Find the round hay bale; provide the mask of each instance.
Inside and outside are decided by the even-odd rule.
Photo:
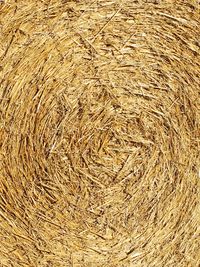
[[[74,1],[54,0],[34,1],[9,0],[0,2],[0,266],[5,267],[50,267],[77,266],[98,267],[200,267],[200,249],[199,231],[200,215],[199,195],[200,191],[200,46],[200,11],[198,1],[166,0],[161,1],[145,0],[78,0]]]

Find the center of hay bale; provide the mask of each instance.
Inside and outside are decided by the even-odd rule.
[[[1,83],[0,100],[0,265],[6,266],[76,266],[145,267],[198,266],[199,242],[197,238],[199,218],[199,126],[200,118],[199,39],[199,4],[195,1],[92,1],[31,1],[27,2],[10,0],[0,3],[0,79]]]

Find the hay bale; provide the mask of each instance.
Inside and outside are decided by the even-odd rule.
[[[200,133],[200,80],[199,76],[200,58],[200,22],[198,1],[165,0],[161,1],[105,0],[92,1],[86,0],[63,1],[59,0],[41,1],[8,0],[0,2],[0,190],[0,266],[5,267],[46,266],[61,267],[65,266],[98,267],[103,266],[164,267],[200,267],[199,215],[200,169],[199,141]]]

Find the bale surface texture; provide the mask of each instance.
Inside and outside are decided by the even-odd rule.
[[[0,267],[196,267],[200,267],[200,75],[200,5],[197,0],[156,0],[115,0],[78,0],[74,1],[48,0],[39,1],[1,0],[0,5]]]

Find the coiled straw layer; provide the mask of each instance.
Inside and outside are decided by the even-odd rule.
[[[69,1],[53,0],[35,1],[9,0],[0,2],[0,267],[31,267],[44,266],[61,267],[65,266],[110,267],[200,267],[200,249],[199,231],[200,216],[199,194],[200,190],[200,126],[200,21],[198,1],[165,0],[161,1],[107,0],[80,0]]]

